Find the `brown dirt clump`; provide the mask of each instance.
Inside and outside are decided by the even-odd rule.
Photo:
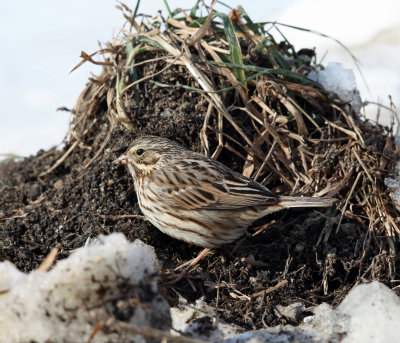
[[[194,18],[204,26],[168,18],[169,28],[162,32],[159,22],[137,24],[128,8],[123,10],[138,33],[127,32],[122,40],[109,44],[102,50],[104,70],[101,75],[90,80],[73,110],[74,119],[63,149],[44,151],[21,161],[3,163],[0,168],[0,259],[10,261],[25,272],[38,267],[52,247],[60,247],[58,258],[63,258],[91,237],[116,231],[122,232],[131,240],[138,238],[154,246],[165,271],[195,257],[200,249],[164,235],[141,217],[132,181],[126,170],[111,164],[137,135],[156,134],[172,139],[193,150],[205,152],[236,170],[263,182],[271,189],[282,194],[333,196],[338,199],[337,207],[332,209],[283,211],[258,221],[245,239],[215,251],[201,262],[191,274],[192,278],[165,288],[171,301],[177,300],[179,294],[191,301],[204,296],[223,319],[247,328],[256,328],[294,322],[276,312],[276,306],[302,302],[307,308],[324,301],[336,305],[355,284],[376,278],[394,287],[390,281],[399,279],[396,252],[399,247],[397,213],[382,180],[393,171],[397,153],[390,130],[363,120],[352,108],[305,78],[312,65],[289,46],[260,38],[265,32],[235,12],[221,21],[207,22],[207,18]],[[239,67],[230,50],[226,18],[230,18],[242,56],[243,69]],[[83,62],[94,58],[83,53]]]

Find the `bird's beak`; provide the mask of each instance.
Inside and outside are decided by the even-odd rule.
[[[122,165],[127,165],[133,162],[132,159],[125,155],[121,155],[120,157],[113,161],[113,164]]]

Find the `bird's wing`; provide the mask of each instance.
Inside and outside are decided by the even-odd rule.
[[[279,201],[277,196],[260,184],[238,173],[233,172],[221,164],[217,164],[211,169],[207,164],[207,169],[203,170],[197,166],[197,173],[177,165],[175,168],[168,168],[168,171],[163,170],[159,170],[153,173],[154,180],[166,198],[172,206],[177,205],[187,209],[205,209],[228,210],[236,210],[241,208],[271,204],[275,204]]]

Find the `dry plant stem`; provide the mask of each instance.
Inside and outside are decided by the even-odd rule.
[[[345,133],[355,140],[357,141],[357,136],[355,132],[351,131],[333,123],[326,119],[326,123],[330,126],[336,129]]]
[[[139,43],[139,44],[135,46],[127,58],[124,69],[127,70],[131,68],[138,67],[136,66],[131,64],[133,60],[137,55],[140,49],[144,44],[145,43]],[[117,65],[116,62],[115,65]]]
[[[101,217],[111,219],[115,220],[124,219],[132,219],[130,218],[138,219],[146,221],[148,221],[148,219],[144,216],[142,215],[128,214],[126,215],[105,215]]]
[[[348,182],[353,174],[355,168],[353,166],[348,173],[346,173],[342,180],[342,182],[337,184],[336,187],[332,188],[332,185],[328,184],[325,188],[315,194],[316,196],[321,197],[326,195],[330,197],[335,197],[344,187],[348,185]],[[351,194],[352,192],[348,193]],[[349,199],[348,196],[347,199]],[[346,203],[345,206],[347,206]]]
[[[200,131],[200,137],[205,154],[205,155],[209,157],[210,155],[210,151],[209,146],[208,137],[206,132],[209,121],[211,115],[212,107],[213,109],[213,104],[211,103],[209,103],[202,128]]]
[[[180,8],[180,12],[184,15],[186,20],[190,23],[194,23],[194,20],[189,16],[185,10],[181,9]]]
[[[335,109],[339,111],[343,116],[347,122],[350,127],[352,127],[352,128],[358,137],[358,141],[361,147],[364,148],[365,148],[365,143],[360,130],[359,128],[354,122],[353,118],[347,114],[344,110],[337,106],[333,104],[331,106]]]
[[[361,159],[358,153],[353,148],[352,152],[365,172],[373,186],[375,189],[375,183],[367,168],[365,164]]]
[[[228,139],[232,142],[239,146],[240,148],[249,153],[250,151],[250,149],[249,148],[242,145],[239,141],[235,139],[231,136],[225,132],[219,130],[209,125],[208,124],[207,128],[212,131],[216,133],[219,133]],[[243,160],[246,160],[244,157]]]
[[[255,298],[260,296],[262,295],[266,295],[284,286],[288,283],[288,280],[282,280],[276,285],[265,290],[251,294],[250,296],[251,298]]]
[[[300,135],[304,136],[308,136],[308,131],[305,124],[302,116],[300,112],[293,103],[287,96],[284,96],[282,91],[278,91],[280,92],[276,92],[276,95],[279,100],[287,109],[290,113],[292,113],[295,118],[298,127],[298,131]]]
[[[288,96],[287,96],[290,101],[291,105],[293,105],[297,110],[298,111],[306,117],[315,127],[318,131],[322,132],[322,131],[319,125],[312,119],[310,115],[301,108],[293,99]]]
[[[52,248],[50,252],[46,257],[45,259],[38,268],[37,270],[45,272],[48,271],[51,266],[54,262],[59,250],[56,246],[55,248]]]
[[[104,149],[105,147],[108,143],[111,137],[111,134],[115,125],[115,121],[110,119],[108,115],[110,126],[110,127],[106,137],[100,148],[91,159],[87,162],[83,168],[83,169],[87,169],[90,165],[101,153]]]
[[[0,224],[3,225],[6,221],[7,220],[11,220],[19,218],[23,218],[27,216],[28,214],[29,213],[24,213],[20,215],[18,215],[7,217],[0,217]]]
[[[103,320],[98,320],[96,324],[87,342],[87,343],[91,343],[98,332],[104,327],[105,321]]]
[[[210,13],[204,23],[191,38],[186,41],[186,42],[189,46],[194,44],[201,40],[207,33],[208,31],[213,18],[213,6],[215,5],[216,1],[217,0],[213,0],[210,6]]]
[[[170,17],[167,19],[167,23],[173,26],[181,29],[191,33],[194,34],[198,32],[199,30],[199,28],[190,27],[184,24],[180,21],[174,19]]]
[[[218,113],[218,121],[217,123],[218,127],[218,131],[217,135],[218,143],[217,147],[211,157],[217,160],[224,146],[223,139],[223,134],[222,136],[223,128],[223,118],[220,111]]]
[[[202,259],[212,250],[208,248],[204,248],[198,255],[197,257],[192,260],[188,262],[190,264],[185,263],[175,269],[176,270],[178,270],[184,267],[185,267],[184,270],[177,275],[174,275],[169,278],[168,284],[174,284],[181,280],[183,278],[187,276],[190,269],[194,266]]]
[[[220,69],[221,74],[224,76],[230,81],[231,85],[236,85],[238,82],[236,78],[230,69],[227,67],[222,66]],[[206,51],[211,55],[215,62],[222,63],[223,63],[222,59],[221,59],[211,46],[205,41],[203,40],[201,44]],[[243,100],[246,105],[248,102],[248,97],[246,93],[242,87],[237,87],[236,89]]]
[[[132,64],[125,64],[127,65],[123,68],[127,70],[132,68],[136,68],[139,66],[145,65],[146,64],[150,64],[150,63],[159,61],[163,60],[168,61],[169,56],[161,56],[163,57],[159,57],[150,59]],[[176,59],[171,60],[174,62]],[[132,53],[132,58],[134,57]],[[170,60],[169,62],[171,62]]]
[[[60,159],[58,159],[54,165],[46,171],[38,175],[41,177],[46,175],[50,173],[58,167],[67,157],[75,148],[78,144],[80,142],[76,141],[75,141],[65,153]]]
[[[218,87],[215,81],[215,77],[214,72],[214,70],[216,74],[219,71],[214,69],[210,64],[207,64],[206,63],[204,72],[208,72],[210,76],[209,77],[210,80],[214,89],[218,89]],[[205,53],[203,48],[202,48],[200,43],[196,43],[196,48],[198,52],[201,59],[203,60],[207,60],[207,57]]]
[[[400,236],[400,229],[396,222],[395,221],[395,220],[388,212],[386,208],[387,207],[383,205],[383,203],[384,203],[382,199],[381,198],[382,206],[384,207],[385,211],[384,210],[385,214],[385,215],[390,222],[393,227]]]
[[[274,140],[272,145],[267,155],[262,164],[258,170],[255,176],[254,175],[254,179],[256,182],[260,174],[264,169],[267,163],[270,160],[271,156],[275,149],[278,141]]]
[[[174,65],[176,60],[181,56],[177,55],[179,56],[175,56],[174,60],[172,60],[169,64],[159,71],[155,73],[144,77],[131,83],[127,86],[121,91],[121,95],[125,93],[127,90],[136,85],[148,79],[150,79],[162,73],[168,69],[173,65]]]
[[[104,54],[106,52],[113,52],[111,49],[111,51],[108,49],[101,49],[89,55],[86,52],[82,51],[80,56],[82,59],[82,61],[77,64],[70,72],[70,73],[77,69],[78,68],[84,63],[88,61],[96,65],[110,66],[113,64],[110,62],[98,62],[93,60],[92,57],[98,53]]]
[[[240,158],[244,161],[247,161],[246,155],[245,157],[244,155],[240,153],[230,145],[228,144],[230,143],[226,143],[224,147],[229,151],[230,151]],[[245,175],[244,173],[243,175]]]
[[[243,87],[237,87],[236,89],[242,99],[245,106],[249,107],[249,111],[257,117],[262,119],[262,116],[260,112],[250,103],[247,92],[245,91]],[[226,67],[221,67],[220,70],[225,77],[229,80],[232,85],[236,85],[238,82],[231,70],[230,70]],[[216,62],[222,63],[223,62],[221,58],[215,53],[214,49],[210,47],[210,46],[206,41],[202,41],[201,44],[213,58]]]

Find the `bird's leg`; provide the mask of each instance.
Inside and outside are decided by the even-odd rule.
[[[174,284],[181,280],[182,278],[186,277],[190,269],[195,265],[211,251],[212,250],[208,248],[204,248],[198,255],[198,256],[187,263],[190,263],[186,266],[187,262],[177,268],[178,269],[183,268],[181,267],[187,266],[178,274],[172,275],[169,279],[168,284]]]

